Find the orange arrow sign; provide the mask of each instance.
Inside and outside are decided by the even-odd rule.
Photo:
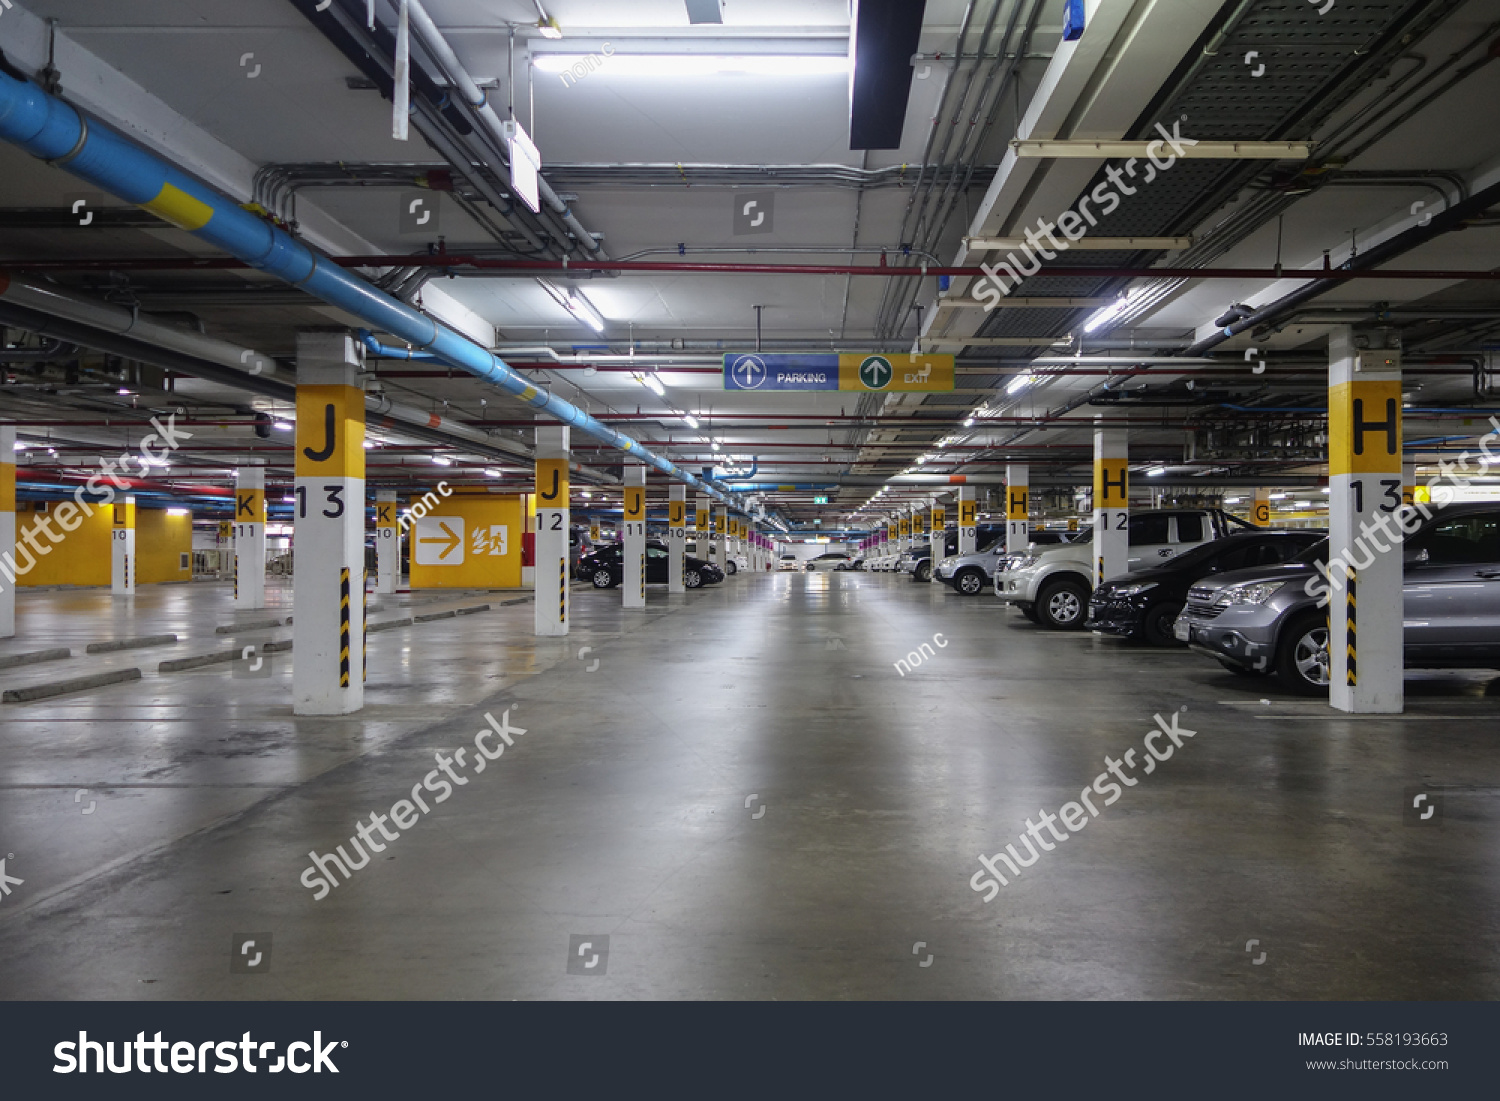
[[[461,544],[461,539],[445,522],[439,521],[439,526],[449,536],[447,540],[439,538],[424,538],[419,541],[423,543],[447,543],[445,549],[439,554],[439,558],[444,558],[455,548]]]

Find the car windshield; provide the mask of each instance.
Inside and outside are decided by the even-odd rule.
[[[1201,545],[1179,555],[1161,565],[1172,568],[1190,568],[1202,564],[1224,552],[1228,548],[1220,541],[1216,540]]]
[[[1329,542],[1326,538],[1318,541],[1290,561],[1301,564],[1314,565],[1325,563],[1328,555]]]

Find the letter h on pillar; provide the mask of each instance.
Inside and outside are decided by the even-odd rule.
[[[347,333],[302,333],[298,335],[297,412],[295,448],[294,545],[298,561],[294,576],[294,630],[293,695],[295,715],[347,714],[361,709],[363,700],[365,470],[364,431],[364,393],[359,379],[363,351]]]

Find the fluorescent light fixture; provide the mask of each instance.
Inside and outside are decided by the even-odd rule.
[[[689,414],[683,414],[682,419],[687,425],[695,429],[700,427],[699,421],[693,416]]]
[[[295,496],[291,495],[287,495],[282,498],[282,503],[295,503]]]
[[[1293,507],[1300,508],[1312,508],[1313,502],[1309,500],[1293,501]]]
[[[659,396],[665,396],[665,389],[662,383],[654,373],[643,375],[640,380],[651,391]]]
[[[1030,373],[1023,372],[1012,377],[1005,386],[1005,392],[1009,395],[1016,394],[1037,382],[1040,376]]]
[[[1163,475],[1167,472],[1165,467],[1158,466],[1148,469],[1146,472],[1146,476],[1151,477],[1158,477]]]
[[[132,391],[128,388],[122,387],[117,390],[117,394],[127,396],[132,394]]]
[[[452,466],[452,460],[443,456],[435,455],[431,457],[431,462],[437,465],[446,466]]]
[[[591,66],[587,54],[541,52],[534,56],[534,66],[540,72],[559,75],[581,64],[589,73],[595,70],[608,76],[657,78],[732,75],[787,77],[816,76],[847,76],[850,70],[850,58],[845,55],[815,54],[742,54],[738,55],[615,53],[601,60],[596,56]]]
[[[375,448],[375,442],[367,438],[362,442],[362,447],[367,450]]]
[[[1153,146],[1158,156],[1165,151],[1165,144],[1159,139],[1143,141],[1076,139],[1014,139],[1008,144],[1017,157],[1106,159],[1150,156]],[[1219,141],[1199,139],[1190,146],[1173,147],[1172,152],[1185,159],[1235,159],[1304,160],[1310,157],[1313,143],[1289,141]]]
[[[501,477],[502,473],[499,469],[493,468],[486,468],[483,472],[485,476],[495,478]]]
[[[1243,499],[1240,497],[1228,497],[1223,499],[1225,504],[1234,504],[1241,503]]]
[[[717,452],[721,450],[721,445],[716,441],[712,441],[711,446],[713,451]]]
[[[27,449],[28,445],[24,441],[16,440],[13,445],[13,451],[22,451]]]
[[[1324,487],[1319,491],[1323,494],[1329,494],[1331,491],[1329,487]]]
[[[293,424],[283,421],[278,421],[273,423],[273,427],[277,430],[284,431],[289,431],[293,430]]]
[[[603,317],[588,299],[578,289],[572,289],[568,293],[563,305],[577,318],[582,321],[597,332],[603,332],[605,327],[605,321]]]
[[[975,422],[975,418],[971,416],[964,420],[963,427],[967,428],[973,426]]]
[[[1194,240],[1191,236],[1135,237],[1098,237],[1087,236],[1068,242],[1071,249],[1110,251],[1168,250],[1181,250],[1190,247]],[[963,240],[964,246],[971,251],[1011,250],[1032,247],[1032,243],[1023,237],[970,237]]]
[[[190,515],[190,510],[183,508],[166,508],[166,514],[170,516],[186,516]]]
[[[1269,499],[1274,500],[1284,500],[1292,495],[1289,493],[1273,493],[1269,495]]]
[[[1137,291],[1133,289],[1128,293],[1120,297],[1112,304],[1092,314],[1085,322],[1083,327],[1084,333],[1092,333],[1113,321],[1123,313],[1137,295]]]

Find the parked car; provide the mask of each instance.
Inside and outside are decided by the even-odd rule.
[[[848,561],[850,556],[841,552],[831,552],[817,556],[806,562],[805,567],[808,572],[832,571],[839,568]]]
[[[857,556],[848,559],[847,561],[835,565],[834,570],[840,572],[858,572],[863,571],[866,560],[864,556]]]
[[[1079,629],[1084,623],[1094,575],[1092,539],[1051,548],[1040,548],[1018,560],[1007,560],[1000,572],[994,573],[993,588],[997,598],[1015,605],[1028,620],[1059,629]],[[1244,521],[1216,509],[1150,510],[1131,513],[1128,518],[1128,571],[1144,570],[1236,530],[1259,531]]]
[[[784,554],[778,559],[777,568],[777,572],[802,572],[802,565],[797,556],[790,554]]]
[[[1162,565],[1138,571],[1105,583],[1094,591],[1088,605],[1086,629],[1142,640],[1154,646],[1180,645],[1172,630],[1193,583],[1204,577],[1254,567],[1275,565],[1291,560],[1326,538],[1326,532],[1313,529],[1281,531],[1236,532],[1178,555]]]
[[[1404,657],[1407,668],[1500,668],[1500,507],[1491,502],[1454,505],[1439,509],[1403,542]],[[1293,563],[1240,570],[1203,579],[1189,590],[1187,606],[1176,622],[1175,636],[1239,675],[1272,674],[1293,691],[1307,695],[1327,694],[1330,668],[1327,611],[1307,589],[1309,578],[1326,587],[1316,568],[1327,558],[1327,542],[1310,547]]]
[[[604,589],[615,587],[623,582],[624,570],[621,544],[616,543],[598,545],[592,553],[581,557],[576,573],[580,579],[591,581],[595,588]],[[688,588],[696,588],[706,584],[721,582],[725,575],[715,564],[689,555],[684,557],[683,583]],[[669,579],[669,549],[665,544],[649,541],[646,545],[646,582],[651,583],[666,583]]]

